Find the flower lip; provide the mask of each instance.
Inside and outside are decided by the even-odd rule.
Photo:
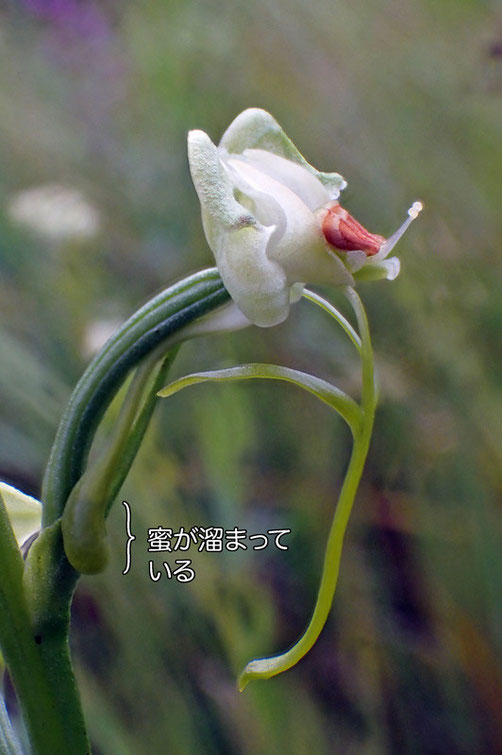
[[[369,232],[337,202],[333,202],[326,210],[321,226],[323,234],[327,242],[337,250],[342,251],[354,251],[359,250],[364,251],[367,256],[372,256],[378,253],[386,241],[384,237]]]

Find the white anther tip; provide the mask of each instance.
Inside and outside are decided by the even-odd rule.
[[[421,211],[423,210],[423,206],[422,202],[418,201],[415,201],[408,211],[408,215],[413,219],[416,219]]]

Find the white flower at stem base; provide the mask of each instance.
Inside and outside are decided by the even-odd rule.
[[[299,283],[353,285],[358,278],[395,278],[399,272],[398,258],[386,259],[398,239],[421,209],[421,203],[415,203],[402,227],[387,240],[367,231],[338,204],[337,199],[346,182],[338,173],[321,173],[307,163],[271,115],[261,109],[248,109],[239,115],[227,129],[217,148],[204,131],[190,131],[188,138],[188,152],[191,174],[201,205],[204,230],[225,286],[242,313],[253,323],[260,326],[271,326],[282,322],[288,315],[293,285]]]

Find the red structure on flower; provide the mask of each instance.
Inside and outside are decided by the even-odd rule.
[[[362,250],[369,256],[376,254],[385,242],[385,238],[379,235],[373,234],[368,231],[343,208],[338,202],[334,202],[327,208],[326,213],[322,222],[322,231],[327,242],[337,250],[346,251]]]

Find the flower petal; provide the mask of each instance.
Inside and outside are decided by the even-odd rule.
[[[264,327],[276,325],[286,319],[289,313],[289,288],[285,274],[280,265],[268,258],[266,252],[274,227],[261,227],[245,228],[223,235],[220,244],[213,250],[220,275],[229,293],[243,314],[254,324]]]
[[[240,157],[229,156],[222,152],[222,163],[227,171],[232,184],[238,191],[240,202],[250,210],[260,224],[268,227],[273,226],[272,243],[277,243],[286,230],[287,219],[282,200],[292,198],[289,189],[263,173],[249,162]]]
[[[188,141],[188,151],[191,174],[201,205],[204,230],[226,288],[245,316],[257,325],[268,326],[277,324],[285,319],[289,312],[289,294],[285,273],[276,263],[268,259],[266,253],[267,246],[275,229],[274,225],[266,227],[244,206],[235,199],[233,185],[219,158],[218,150],[203,131],[190,131]]]
[[[347,266],[351,273],[355,273],[363,267],[368,259],[365,252],[361,250],[348,250],[344,255],[344,259]]]
[[[287,186],[261,170],[248,160],[230,155],[224,157],[224,163],[227,167],[232,181],[246,197],[252,201],[252,211],[260,223],[266,226],[272,231],[266,251],[268,259],[277,261],[285,272],[287,283],[291,285],[296,282],[307,281],[314,284],[353,285],[353,278],[337,254],[332,254],[322,235],[318,219],[298,195]]]
[[[188,155],[191,175],[203,210],[210,214],[215,219],[216,224],[228,229],[255,225],[256,221],[254,217],[236,201],[233,192],[233,187],[219,159],[218,150],[205,132],[198,130],[188,132]]]
[[[242,154],[242,158],[247,162],[260,170],[264,174],[268,175],[286,186],[298,196],[313,213],[330,202],[330,194],[315,175],[303,166],[279,156],[261,149],[246,149]]]
[[[371,281],[384,279],[393,280],[399,275],[400,269],[400,260],[396,257],[390,258],[374,262],[372,258],[367,261],[363,268],[354,273],[354,278],[358,281]]]

